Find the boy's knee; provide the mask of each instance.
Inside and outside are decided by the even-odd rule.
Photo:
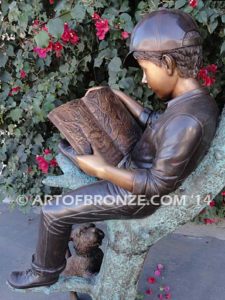
[[[44,217],[49,217],[54,219],[60,217],[58,216],[62,216],[62,213],[58,206],[55,204],[46,204],[42,206],[42,213]]]

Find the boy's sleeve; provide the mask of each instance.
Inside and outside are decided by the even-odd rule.
[[[148,108],[144,108],[144,109],[138,118],[138,122],[139,122],[142,128],[144,128],[149,124],[150,124],[154,121],[158,119],[158,118],[161,114],[163,112],[160,112],[154,111]]]
[[[188,115],[181,115],[169,120],[160,131],[156,137],[156,142],[157,148],[155,157],[151,169],[134,169],[134,176],[132,193],[136,195],[145,195],[148,197],[155,195],[161,196],[169,193],[175,190],[177,181],[180,179],[185,169],[191,158],[201,141],[203,133],[201,123]]]

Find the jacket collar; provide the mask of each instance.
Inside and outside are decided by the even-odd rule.
[[[164,103],[167,104],[167,108],[171,107],[178,104],[178,103],[182,103],[190,98],[197,96],[195,95],[204,94],[209,94],[209,92],[207,88],[201,87],[202,88],[195,89],[185,93],[166,102]]]

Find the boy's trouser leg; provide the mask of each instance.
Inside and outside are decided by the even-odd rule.
[[[55,201],[43,206],[41,215],[38,240],[35,254],[33,256],[33,260],[32,265],[34,269],[43,273],[44,274],[59,274],[65,267],[66,262],[65,255],[69,240],[72,226],[73,224],[80,223],[92,222],[111,219],[123,219],[140,218],[145,217],[153,213],[158,208],[151,205],[129,205],[129,200],[133,194],[105,180],[102,180],[97,182],[77,189],[67,194],[62,196]]]

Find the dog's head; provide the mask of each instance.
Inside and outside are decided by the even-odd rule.
[[[96,228],[95,224],[91,223],[89,224],[83,225],[77,228],[72,231],[71,237],[74,243],[74,245],[77,251],[81,253],[87,253],[94,249],[94,248],[98,248],[102,243],[102,241],[105,235],[103,231],[97,228]]]

